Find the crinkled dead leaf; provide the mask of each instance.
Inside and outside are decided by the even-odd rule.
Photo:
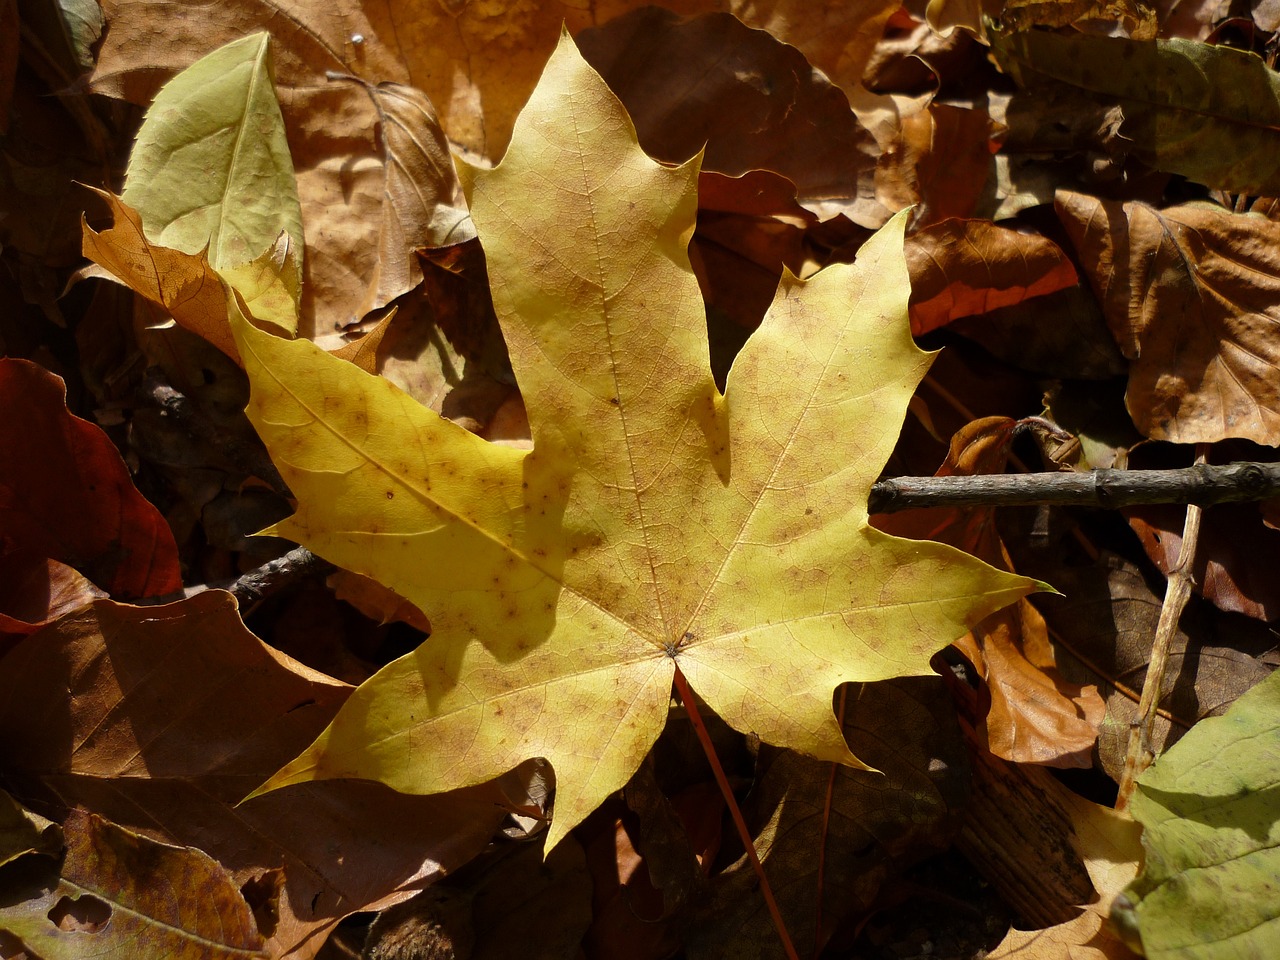
[[[1141,840],[1147,856],[1143,873],[1114,903],[1111,917],[1137,936],[1149,960],[1215,960],[1275,956],[1280,949],[1280,906],[1276,879],[1280,874],[1280,808],[1275,801],[1280,775],[1280,674],[1274,673],[1243,696],[1222,716],[1202,720],[1140,777],[1130,807],[1134,819],[1145,827]]]
[[[1055,205],[1102,305],[1110,329],[1131,363],[1126,403],[1136,426],[1148,437],[1180,443],[1214,442],[1230,438],[1250,439],[1265,445],[1280,445],[1280,340],[1273,334],[1280,317],[1280,224],[1258,215],[1236,214],[1210,204],[1186,204],[1160,211],[1140,202],[1107,201],[1063,190]]]
[[[28,634],[67,613],[106,595],[72,567],[44,557],[41,551],[0,548],[0,655],[4,654],[17,638]]]
[[[946,103],[929,102],[926,109],[912,114],[904,124],[903,150],[888,150],[878,159],[877,183],[889,183],[895,172],[907,180],[902,187],[918,196],[919,208],[913,218],[917,227],[950,218],[994,217],[990,189],[1004,128],[990,115],[989,108],[968,108]]]
[[[751,331],[757,327],[772,302],[784,269],[798,276],[813,272],[816,251],[811,230],[818,219],[796,202],[794,185],[781,176],[762,170],[732,178],[704,171],[700,174],[697,227],[688,252],[706,303],[711,364],[717,383],[722,385],[734,356]],[[858,231],[862,240],[869,232]]]
[[[0,907],[0,928],[16,937],[27,950],[45,960],[81,960],[86,957],[136,956],[172,958],[176,960],[243,960],[266,957],[265,944],[247,902],[226,870],[199,850],[159,843],[124,829],[90,812],[72,810],[63,826],[67,850],[56,885],[35,897]]]
[[[376,623],[385,624],[391,621],[402,621],[428,635],[431,631],[431,626],[425,615],[412,604],[374,580],[346,570],[337,570],[326,579],[326,583],[334,592],[336,597],[350,604]]]
[[[475,155],[495,159],[505,149],[517,112],[529,95],[564,22],[575,33],[643,5],[632,0],[596,3],[484,4],[397,0],[377,8],[345,1],[321,5],[304,0],[228,0],[214,7],[171,3],[166,0],[103,0],[109,27],[98,51],[94,90],[141,104],[148,104],[162,82],[217,46],[256,30],[271,31],[280,94],[307,232],[307,264],[299,331],[311,339],[361,319],[355,310],[383,306],[394,288],[386,282],[398,268],[380,262],[388,158],[374,135],[379,115],[365,93],[354,84],[326,82],[326,73],[354,75],[372,83],[388,81],[416,86],[435,106],[449,139]],[[670,6],[678,13],[728,12],[800,49],[812,64],[847,90],[852,89],[896,2],[884,0],[816,9],[801,0],[722,4],[703,0],[682,0]]]
[[[1271,573],[1271,558],[1280,557],[1280,532],[1265,525],[1263,512],[1255,502],[1215,505],[1212,523],[1201,531],[1193,564],[1194,590],[1221,610],[1232,611],[1269,622],[1280,616],[1280,584]],[[1185,508],[1173,505],[1153,505],[1126,510],[1125,515],[1151,560],[1166,576],[1174,567],[1182,542]]]
[[[1052,383],[1049,389],[1057,389],[1063,381],[1079,395],[1097,393],[1110,400],[1115,377],[1123,376],[1128,370],[1128,363],[1116,345],[1097,302],[1087,285],[1077,284],[1056,292],[998,309],[990,313],[961,318],[949,324],[952,331],[979,344],[993,356],[1019,370],[1065,380]],[[1119,416],[1114,424],[1122,425],[1140,440],[1123,405],[1123,384],[1117,395]],[[1097,381],[1109,381],[1101,388]]]
[[[1257,55],[1233,48],[1180,39],[1146,41],[1034,30],[1020,33],[994,33],[993,48],[1002,67],[1024,86],[1052,80],[1119,101],[1125,118],[1120,130],[1131,152],[1158,170],[1180,174],[1209,186],[1241,193],[1269,195],[1280,193],[1280,77]]]
[[[373,374],[378,372],[378,351],[389,328],[398,311],[393,309],[361,336],[332,351],[333,355],[352,363],[365,372]]]
[[[42,854],[56,857],[61,851],[61,833],[57,825],[48,819],[25,808],[14,800],[9,793],[0,789],[0,868],[26,854]]]
[[[855,765],[832,713],[832,691],[839,682],[927,672],[931,652],[987,613],[1038,587],[1035,582],[997,572],[952,549],[891,539],[866,526],[866,492],[897,437],[905,404],[929,361],[909,340],[900,219],[864,248],[858,265],[830,268],[807,283],[786,280],[765,323],[739,355],[723,397],[710,376],[701,299],[685,253],[696,209],[696,166],[666,168],[643,155],[622,107],[565,37],[553,58],[500,167],[474,173],[470,206],[487,253],[495,301],[529,413],[535,449],[528,453],[488,444],[418,406],[390,385],[301,342],[288,343],[236,324],[254,390],[248,411],[299,500],[298,513],[273,529],[343,566],[372,576],[424,609],[436,629],[429,641],[364,683],[317,742],[261,789],[326,777],[366,777],[412,792],[432,792],[487,779],[534,755],[550,759],[558,779],[552,844],[629,778],[663,727],[677,666],[716,712],[735,728],[822,758]]]
[[[210,263],[206,252],[188,253],[154,244],[147,239],[140,215],[112,193],[94,190],[111,208],[114,226],[98,233],[83,222],[82,253],[124,285],[163,308],[179,326],[201,337],[238,362],[239,356],[226,319],[225,293],[218,272]],[[291,285],[296,291],[296,273],[288,250],[283,251],[284,261],[276,258],[281,245],[275,243],[252,261],[222,272],[240,291],[251,313],[292,333],[297,327],[296,308],[287,291]]]
[[[1019,568],[1052,580],[1065,596],[1040,605],[1055,641],[1058,670],[1070,683],[1096,685],[1108,705],[1098,740],[1099,761],[1106,772],[1118,781],[1121,775],[1131,725],[1135,720],[1161,605],[1137,566],[1106,552],[1092,566],[1082,567],[1066,563],[1057,556],[1025,554]],[[1274,635],[1262,624],[1233,618],[1223,621],[1186,617],[1173,639],[1153,737],[1157,751],[1174,742],[1203,717],[1222,713],[1237,697],[1271,672],[1264,656],[1274,645]]]
[[[1025,598],[986,617],[955,645],[971,663],[984,685],[989,703],[976,732],[983,747],[998,757],[1017,763],[1036,763],[1065,768],[1089,767],[1106,707],[1095,686],[1069,682],[1059,671],[1043,617]],[[895,535],[934,540],[963,549],[1002,569],[1013,569],[996,527],[993,508],[929,508],[876,516],[875,526]],[[960,476],[998,473],[1004,471],[1016,422],[1006,417],[987,417],[968,424],[953,436],[946,459],[937,472],[937,476]]]
[[[1010,929],[1003,941],[987,956],[1003,960],[1131,960],[1136,956],[1123,942],[1118,933],[1105,919],[1117,894],[1137,875],[1142,857],[1140,842],[1141,827],[1127,816],[1084,799],[1055,780],[1044,780],[1041,785],[1043,792],[1042,802],[1051,810],[1055,808],[1070,819],[1069,843],[1085,866],[1095,894],[1075,918],[1042,930]]]
[[[0,517],[4,535],[13,545],[72,566],[110,594],[126,598],[164,595],[182,589],[177,547],[169,527],[161,513],[137,491],[115,445],[100,428],[71,414],[66,405],[66,388],[61,379],[29,361],[5,357],[0,364],[0,451]]]
[[[1103,917],[1091,910],[1083,910],[1076,919],[1060,925],[1040,930],[1027,931],[1011,929],[999,945],[986,955],[987,960],[1133,960],[1137,957],[1107,925]]]
[[[376,275],[371,281],[362,304],[355,308],[356,316],[362,316],[418,285],[423,278],[416,251],[420,248],[458,245],[474,238],[475,231],[467,213],[447,141],[431,102],[420,90],[404,84],[384,82],[375,85],[358,81],[372,100],[378,115],[378,139],[383,155],[384,178]]]
[[[1155,7],[1140,0],[1005,0],[999,12],[1000,28],[1011,31],[1022,31],[1040,27],[1061,27],[1074,26],[1087,34],[1126,37],[1136,40],[1153,40],[1156,36],[1158,27]]]
[[[914,232],[906,241],[905,252],[912,285],[911,317],[913,333],[921,335],[961,317],[984,313],[1076,285],[1078,279],[1074,267],[1060,248],[1046,237],[1001,227],[987,221],[949,219]]]
[[[356,320],[355,309],[375,298],[374,289],[388,295],[394,264],[383,274],[379,262],[386,181],[385,156],[375,134],[379,116],[367,93],[355,84],[326,81],[326,73],[350,74],[380,80],[409,81],[408,72],[376,38],[377,32],[362,10],[304,3],[230,2],[216,8],[110,0],[103,7],[110,25],[92,82],[97,90],[148,105],[164,81],[223,43],[233,41],[254,30],[270,30],[277,88],[297,179],[297,195],[306,229],[305,284],[301,292],[299,332],[311,338]],[[402,264],[407,251],[396,251],[396,264]]]
[[[241,624],[233,597],[223,591],[211,591],[165,606],[134,607],[102,601],[66,617],[18,644],[0,663],[0,765],[49,803],[82,806],[153,839],[196,847],[220,861],[239,886],[280,868],[282,885],[271,928],[262,930],[273,956],[295,951],[299,959],[312,956],[329,930],[347,914],[393,904],[474,856],[491,838],[508,808],[525,802],[521,774],[455,794],[428,797],[400,795],[374,782],[307,783],[238,805],[236,801],[304,747],[323,729],[352,688],[302,665],[259,641]]]

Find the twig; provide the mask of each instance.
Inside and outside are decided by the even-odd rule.
[[[910,508],[929,507],[1006,506],[1043,504],[1099,507],[1105,509],[1156,503],[1194,504],[1203,507],[1221,503],[1258,500],[1280,495],[1280,463],[1241,462],[1224,465],[1197,464],[1188,468],[1168,470],[1098,470],[1086,473],[1066,472],[978,476],[902,477],[883,480],[873,485],[869,498],[870,513],[888,513]]]
[[[313,576],[327,574],[334,569],[333,565],[302,547],[296,547],[282,556],[240,576],[224,588],[235,595],[242,610],[291,583]]]
[[[1160,693],[1164,683],[1170,645],[1177,630],[1178,622],[1192,591],[1193,582],[1192,569],[1198,542],[1203,507],[1192,503],[1187,508],[1179,555],[1168,576],[1165,596],[1153,641],[1151,657],[1146,673],[1136,722],[1131,725],[1128,746],[1116,804],[1116,810],[1126,811],[1133,792],[1136,778],[1150,765],[1154,756],[1153,735]],[[1203,444],[1197,448],[1197,464],[1202,465],[1207,454],[1207,445]]]
[[[799,960],[798,955],[790,938],[763,867],[755,851],[754,843],[725,773],[720,763],[708,731],[702,719],[692,691],[678,666],[676,666],[674,680],[675,686],[686,709],[692,726],[707,757],[757,878],[770,915],[787,957],[791,960]]]
[[[273,487],[276,491],[287,495],[289,490],[262,445],[228,435],[224,428],[214,423],[200,410],[199,406],[164,380],[158,370],[151,370],[138,390],[140,400],[158,407],[164,416],[170,417],[193,437],[219,452],[224,459],[246,473],[258,477]]]
[[[190,586],[173,594],[134,601],[140,605],[158,605],[185,599],[211,589],[226,590],[235,596],[242,611],[286,586],[297,581],[331,572],[335,566],[302,547],[295,547],[283,555],[235,578]]]

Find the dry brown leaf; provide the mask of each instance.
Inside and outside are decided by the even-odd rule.
[[[984,17],[997,17],[1004,5],[1005,0],[928,0],[926,7],[926,19],[931,28],[945,36],[960,28],[981,37],[985,36]]]
[[[1135,960],[1136,956],[1104,922],[1103,917],[1093,910],[1084,910],[1075,920],[1048,929],[1032,931],[1011,930],[1002,942],[987,955],[987,960]]]
[[[268,946],[273,955],[297,948],[299,959],[311,956],[337,921],[350,912],[394,904],[472,856],[489,840],[507,808],[521,796],[518,778],[440,797],[407,797],[369,782],[338,782],[298,786],[236,805],[254,786],[313,739],[351,689],[265,646],[242,626],[231,595],[210,590],[173,605],[137,608],[100,601],[21,641],[0,663],[0,764],[51,803],[84,806],[157,839],[199,847],[220,861],[240,885],[284,864],[284,887]],[[68,677],[80,678],[67,698]]]
[[[167,79],[216,47],[261,28],[272,34],[278,96],[285,119],[307,234],[299,334],[313,338],[352,321],[378,296],[370,288],[386,290],[391,286],[378,278],[384,190],[388,179],[383,154],[375,134],[379,115],[369,96],[355,84],[326,81],[326,73],[352,74],[376,80],[408,81],[405,66],[381,44],[363,41],[376,33],[362,9],[284,0],[280,3],[245,0],[210,7],[126,0],[103,4],[108,24],[93,80],[96,90],[147,105]],[[395,263],[412,253],[402,250]]]
[[[1280,617],[1280,584],[1274,574],[1280,564],[1280,532],[1265,525],[1257,503],[1238,503],[1215,506],[1199,537],[1192,573],[1195,591],[1223,610],[1236,612],[1262,620],[1272,621]],[[1174,506],[1149,506],[1129,509],[1125,514],[1151,560],[1167,575],[1176,563],[1181,547],[1185,508]]]
[[[459,244],[475,238],[475,231],[468,214],[447,142],[432,103],[419,89],[390,81],[376,84],[357,81],[368,93],[378,113],[378,141],[383,153],[384,182],[378,257],[374,276],[369,283],[365,301],[354,310],[360,318],[418,285],[423,277],[416,250]]]
[[[857,220],[865,199],[871,197],[878,144],[852,113],[846,96],[826,77],[813,70],[800,51],[768,33],[752,29],[728,13],[683,18],[659,7],[645,7],[578,36],[581,52],[623,102],[637,130],[641,145],[649,155],[664,162],[681,163],[703,150],[702,171],[737,177],[754,170],[768,170],[794,182],[798,203],[824,219],[843,213],[872,229],[881,225],[885,219]]]
[[[987,221],[949,219],[917,231],[906,240],[905,252],[912,282],[911,315],[913,333],[919,336],[961,317],[984,313],[1076,285],[1078,279],[1074,267],[1059,247],[1047,238],[996,225]]]
[[[368,374],[378,374],[378,351],[394,317],[398,310],[392,309],[375,324],[357,339],[348,342],[331,352],[336,356],[352,363]]]
[[[141,216],[114,194],[94,189],[94,193],[107,202],[115,222],[111,228],[98,232],[83,222],[83,253],[124,285],[164,308],[181,326],[204,339],[238,362],[239,358],[227,320],[225,290],[204,253],[193,255],[151,244],[143,233]]]
[[[1136,567],[1115,555],[1104,554],[1096,564],[1083,568],[1065,565],[1055,550],[1021,557],[1019,567],[1051,580],[1065,595],[1039,604],[1056,641],[1058,669],[1069,682],[1096,684],[1108,704],[1098,741],[1099,760],[1107,773],[1119,781],[1128,742],[1130,723],[1134,723],[1161,604]],[[1173,639],[1153,739],[1156,752],[1167,748],[1201,718],[1222,713],[1238,696],[1272,672],[1259,656],[1274,645],[1274,638],[1263,625],[1235,618],[1217,627],[1213,619],[1184,615],[1180,630]]]
[[[26,550],[6,550],[0,540],[0,654],[6,652],[17,637],[28,634],[95,599],[102,598],[107,595],[71,567],[54,560],[42,558]]]
[[[162,513],[135,488],[127,466],[112,441],[99,427],[72,414],[67,406],[66,384],[58,377],[31,361],[7,357],[0,360],[0,441],[0,549],[18,548],[74,566],[110,594],[128,598],[165,596],[182,588],[177,545]]]
[[[29,854],[59,857],[63,847],[61,831],[57,824],[17,803],[8,792],[0,790],[0,868]]]
[[[963,218],[975,217],[992,176],[993,157],[999,146],[1002,130],[985,109],[971,109],[943,103],[930,103],[927,110],[916,115],[919,123],[928,125],[928,145],[916,158],[914,176],[920,198],[920,208],[916,224],[930,224],[952,217]]]
[[[1069,811],[1072,827],[1071,844],[1084,863],[1097,895],[1074,920],[1037,932],[1011,929],[1003,941],[987,957],[999,960],[1128,960],[1136,957],[1106,921],[1113,900],[1137,875],[1142,859],[1141,826],[1125,815],[1090,802],[1054,782],[1052,786],[1053,801]]]
[[[1238,214],[1201,202],[1158,211],[1144,203],[1105,201],[1065,190],[1057,196],[1056,207],[1101,302],[1111,331],[1131,364],[1126,403],[1136,426],[1148,437],[1180,443],[1212,442],[1241,437],[1266,445],[1280,445],[1280,336],[1280,224],[1258,215]]]
[[[795,202],[795,187],[781,176],[765,171],[755,171],[736,178],[705,172],[699,176],[699,214],[690,255],[708,310],[713,370],[724,370],[749,331],[755,329],[772,301],[784,268],[799,276],[806,274],[805,265],[813,253],[806,231],[817,219]],[[721,319],[738,326],[737,334],[719,328]]]
[[[1027,30],[1037,27],[1061,27],[1074,26],[1084,32],[1127,37],[1137,40],[1151,40],[1157,36],[1157,20],[1154,5],[1138,0],[1005,0],[999,16],[1001,28],[1013,31]]]
[[[122,828],[93,813],[78,809],[70,811],[63,826],[67,849],[60,876],[53,888],[0,909],[0,928],[17,937],[30,953],[49,958],[128,956],[172,958],[176,960],[250,960],[267,956],[254,915],[228,872],[201,851],[158,843]]]
[[[403,621],[426,635],[431,632],[430,621],[416,606],[371,578],[345,570],[337,570],[327,578],[326,583],[334,592],[338,599],[349,603],[374,622],[384,624],[393,621]]]
[[[432,0],[397,0],[388,5],[366,5],[354,0],[325,5],[296,0],[233,0],[217,5],[174,5],[166,0],[104,0],[108,26],[93,79],[95,90],[146,105],[167,78],[219,45],[259,29],[272,33],[278,92],[296,172],[307,244],[300,335],[315,338],[360,319],[363,311],[382,306],[398,284],[389,281],[399,273],[400,251],[389,264],[381,260],[387,168],[374,132],[379,115],[367,96],[352,83],[326,83],[328,72],[415,86],[435,107],[450,139],[475,155],[492,160],[503,154],[516,114],[529,95],[565,23],[574,34],[642,5],[630,0],[613,0],[584,7],[570,2],[437,3]],[[821,15],[801,0],[773,0],[765,5],[734,0],[727,11],[797,47],[831,79],[852,89],[896,1],[874,0],[825,8]],[[722,10],[710,0],[680,0],[669,5],[680,15]],[[405,232],[408,238],[427,228],[419,219]]]
[[[1105,706],[1096,688],[1073,683],[1058,670],[1044,620],[1036,609],[1024,600],[984,619],[970,634],[956,643],[985,682],[991,703],[977,731],[985,747],[997,756],[1010,761],[1064,767],[1089,767]],[[905,511],[875,518],[875,526],[897,535],[936,540],[958,546],[1003,569],[1013,569],[994,524],[994,509],[935,509]],[[984,474],[1003,471],[1015,421],[1004,417],[992,417],[972,422],[953,437],[946,461],[938,471],[939,476]]]

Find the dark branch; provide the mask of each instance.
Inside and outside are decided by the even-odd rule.
[[[1071,472],[1010,475],[889,478],[873,485],[869,499],[870,513],[887,513],[922,507],[987,507],[1049,504],[1114,509],[1126,506],[1161,503],[1210,505],[1280,496],[1280,463],[1242,462],[1219,466],[1205,465],[1173,470],[1102,470],[1086,473]],[[231,581],[189,588],[183,593],[144,602],[167,602],[213,586],[232,591],[244,607],[296,580],[330,572],[332,566],[299,546],[285,555]]]
[[[1143,504],[1169,503],[1208,506],[1221,503],[1259,500],[1280,495],[1280,463],[1241,462],[1224,465],[1200,465],[1176,470],[1099,470],[1087,473],[1071,472],[980,476],[900,477],[880,481],[872,486],[868,504],[870,513],[888,513],[912,508],[1035,505],[1041,504],[1087,506],[1110,509]]]

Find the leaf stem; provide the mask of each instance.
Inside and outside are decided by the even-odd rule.
[[[707,757],[757,878],[772,920],[780,938],[788,960],[800,960],[787,930],[763,867],[755,851],[754,843],[715,750],[712,740],[698,709],[693,692],[678,665],[675,668],[674,683],[700,743]]]
[[[820,953],[823,917],[823,907],[825,876],[825,856],[838,764],[831,762],[828,781],[824,799],[816,875],[816,890],[814,957],[816,960]],[[836,713],[838,726],[843,731],[847,704],[848,684],[843,684],[839,687],[838,702]]]

